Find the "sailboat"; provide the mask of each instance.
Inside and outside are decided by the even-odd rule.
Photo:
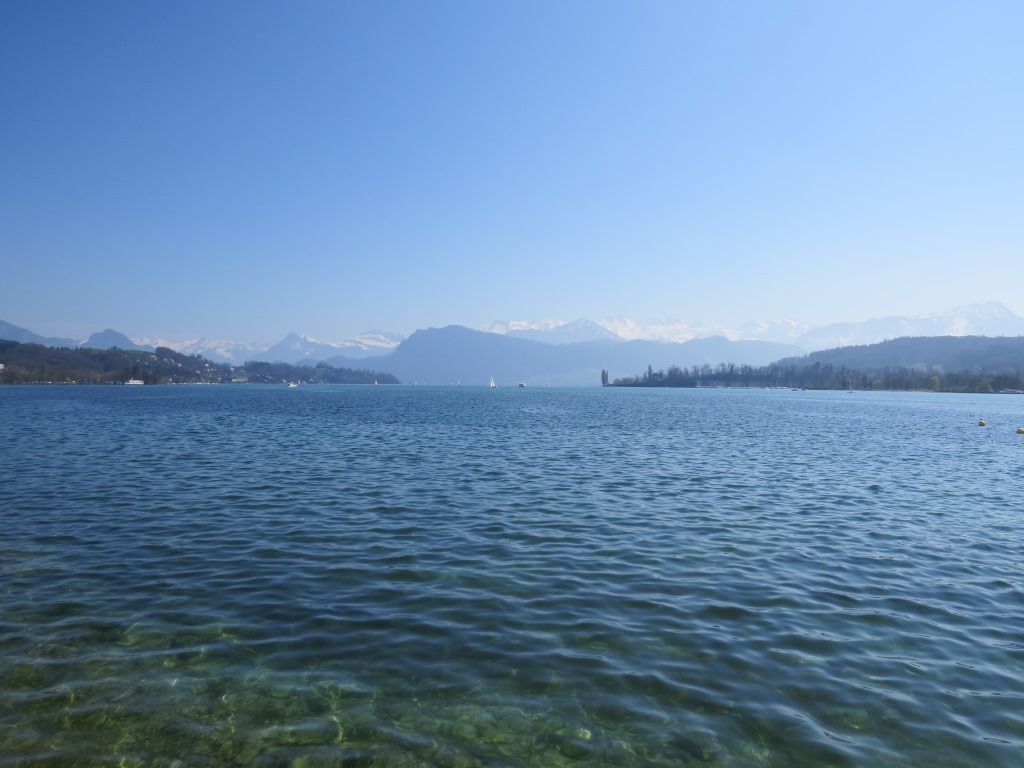
[[[490,379],[489,387],[492,388],[496,388],[496,384],[492,376]]]

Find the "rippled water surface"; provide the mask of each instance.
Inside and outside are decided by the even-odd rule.
[[[1024,764],[1024,434],[1023,397],[697,390],[679,391],[354,387],[162,387],[3,387],[0,397],[0,765],[209,766],[1017,766]]]

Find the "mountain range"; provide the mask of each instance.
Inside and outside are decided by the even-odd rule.
[[[485,383],[492,376],[504,383],[559,384],[593,384],[605,368],[614,376],[634,375],[650,366],[691,366],[724,362],[759,365],[820,350],[871,343],[907,336],[1024,336],[1024,320],[996,301],[959,307],[943,312],[913,317],[895,316],[812,328],[795,320],[751,321],[740,328],[667,320],[644,322],[623,319],[599,321],[500,321],[480,330],[454,326],[416,331],[408,338],[382,331],[371,331],[341,342],[326,342],[298,333],[290,333],[274,345],[201,338],[178,342],[146,338],[131,338],[110,328],[82,340],[41,336],[0,320],[0,338],[52,346],[152,350],[160,345],[184,354],[197,354],[215,362],[238,364],[250,360],[370,368],[393,374],[405,382],[442,383]]]
[[[153,351],[154,347],[142,345],[119,332],[109,329],[93,334],[86,339],[80,340],[58,337],[45,337],[28,330],[0,320],[0,339],[15,341],[22,343],[31,343],[54,347],[81,347],[101,349],[108,349],[112,347],[123,349],[135,349]]]
[[[721,336],[732,341],[755,340],[794,344],[808,352],[858,344],[871,344],[893,338],[909,336],[1024,336],[1024,320],[997,301],[961,306],[941,312],[915,316],[892,316],[857,322],[844,322],[815,327],[797,320],[748,321],[738,327],[673,320],[638,321],[618,318],[593,322],[581,319],[568,324],[547,320],[535,323],[510,321],[493,323],[484,330],[554,343],[608,339],[632,340],[637,339],[679,343],[698,338]]]
[[[753,365],[764,365],[780,358],[802,353],[796,346],[760,341],[731,341],[722,337],[691,340],[680,344],[645,340],[600,340],[561,344],[552,344],[506,334],[498,334],[456,326],[416,331],[390,354],[373,360],[374,369],[393,374],[406,383],[451,384],[485,384],[492,378],[500,385],[593,385],[599,382],[602,369],[610,369],[619,375],[633,374],[652,366],[714,364],[726,360]],[[338,357],[323,361],[335,367],[351,367],[361,361]]]
[[[404,338],[400,335],[378,330],[372,330],[340,342],[322,341],[304,334],[290,332],[280,341],[272,345],[253,342],[199,338],[176,343],[160,339],[136,339],[137,342],[154,346],[166,346],[186,354],[196,354],[217,362],[237,364],[250,360],[279,361],[293,364],[318,362],[329,357],[341,355],[354,359],[369,358],[390,353]]]
[[[356,359],[388,354],[402,341],[403,336],[382,331],[370,331],[341,342],[324,342],[303,334],[290,333],[274,345],[252,342],[200,338],[177,342],[159,338],[132,338],[111,329],[95,333],[85,339],[75,339],[60,337],[46,337],[4,321],[0,321],[0,339],[58,347],[80,347],[100,349],[117,348],[131,350],[152,351],[159,347],[166,347],[183,354],[202,356],[214,362],[238,364],[250,360],[278,361],[291,363],[318,362],[328,357],[342,355]]]

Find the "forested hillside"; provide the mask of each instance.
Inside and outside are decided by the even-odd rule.
[[[860,370],[882,370],[888,368],[903,368],[926,370],[936,373],[951,372],[996,373],[1024,371],[1024,337],[942,336],[938,337],[904,337],[867,345],[850,346],[814,352],[803,358],[789,358],[778,361],[781,365],[794,364],[803,361],[826,364]]]
[[[159,347],[153,352],[120,349],[58,348],[0,340],[0,383],[54,383],[117,384],[132,379],[142,380],[146,384],[169,383],[227,383],[234,382],[271,383],[297,382],[311,383],[399,383],[393,376],[372,371],[337,368],[324,364],[313,367],[276,363],[248,362],[241,366],[214,363],[198,355],[185,355],[165,347]]]
[[[766,366],[724,364],[688,368],[672,366],[665,370],[654,370],[651,366],[645,373],[614,379],[611,386],[670,387],[788,387],[815,389],[918,390],[954,392],[1024,392],[1024,337],[924,337],[897,339],[876,344],[841,348],[813,353],[804,357],[788,358]]]

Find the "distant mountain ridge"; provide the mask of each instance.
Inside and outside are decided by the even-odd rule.
[[[675,320],[637,321],[623,318],[607,319],[596,322],[582,319],[569,323],[547,320],[534,323],[527,321],[498,321],[483,329],[490,332],[517,336],[550,343],[567,343],[561,339],[588,327],[594,340],[602,337],[597,329],[607,332],[609,338],[627,340],[645,340],[680,343],[700,338],[720,336],[733,341],[756,340],[795,344],[808,352],[857,344],[869,344],[903,336],[1024,336],[1024,320],[996,301],[957,307],[938,313],[916,316],[895,316],[869,319],[865,321],[834,323],[817,327],[796,320],[748,321],[737,328],[711,323],[692,323]]]
[[[598,323],[581,318],[571,322],[543,321],[535,323],[516,321],[497,321],[482,330],[487,332],[555,344],[565,344],[592,341],[624,341],[622,337]]]
[[[87,339],[76,346],[95,349],[109,349],[114,348],[126,350],[154,351],[155,347],[150,345],[137,343],[125,335],[111,329],[107,329],[101,332],[93,334]]]
[[[853,323],[835,323],[808,331],[795,340],[797,344],[809,351],[821,350],[847,346],[872,344],[891,339],[906,337],[965,336],[1012,337],[1024,335],[1024,320],[997,301],[978,304],[962,306],[943,312],[913,317],[892,316]]]
[[[500,386],[527,385],[597,385],[602,369],[609,369],[616,375],[632,375],[653,366],[714,364],[729,361],[762,366],[782,357],[801,353],[796,346],[760,341],[731,341],[722,337],[693,340],[679,344],[642,340],[590,341],[567,344],[550,344],[506,334],[489,333],[460,326],[448,326],[417,331],[399,345],[392,354],[373,360],[377,369],[393,374],[402,381],[431,384],[486,384],[492,377]],[[333,359],[326,362],[333,365],[347,365],[347,360]]]
[[[783,343],[795,343],[798,337],[811,327],[807,324],[794,320],[759,321],[751,320],[738,328],[715,323],[687,322],[671,319],[640,321],[623,318],[600,320],[600,325],[626,340],[643,339],[677,343],[714,336],[721,336],[733,341],[744,340],[773,341]]]
[[[404,337],[384,331],[372,330],[341,342],[324,342],[307,335],[293,332],[288,334],[280,341],[272,345],[261,342],[244,342],[229,340],[213,340],[202,337],[181,342],[173,342],[161,339],[136,339],[138,343],[156,346],[166,346],[184,354],[200,355],[212,361],[237,365],[247,361],[258,360],[269,362],[284,362],[292,364],[321,362],[328,358],[342,355],[353,360],[368,358],[386,354],[395,348]]]
[[[408,338],[382,331],[369,331],[341,342],[325,342],[301,333],[290,333],[274,345],[202,338],[181,342],[136,338],[108,329],[82,340],[42,336],[0,320],[0,338],[59,347],[86,347],[148,350],[164,346],[180,353],[199,355],[213,362],[239,365],[247,360],[312,365],[321,362],[343,367],[365,367],[367,361],[404,379],[445,383],[450,379],[472,381],[500,373],[504,381],[519,378],[535,381],[579,383],[606,367],[617,376],[635,374],[648,365],[684,365],[726,362],[753,364],[772,362],[764,355],[774,355],[774,359],[851,345],[863,345],[906,336],[1024,336],[1024,320],[998,302],[988,302],[915,317],[894,316],[853,323],[836,323],[812,329],[796,320],[750,321],[740,328],[672,321],[639,322],[622,319],[597,322],[582,318],[572,321],[497,321],[481,331],[487,338],[460,335],[442,328],[419,331]],[[438,360],[447,358],[453,362],[447,370],[415,361],[415,348],[424,342],[418,334],[445,332],[452,349],[435,351]],[[493,339],[534,343],[551,349],[530,352],[531,366],[506,364],[494,349],[508,356],[519,348],[488,345]],[[453,364],[459,354],[471,362],[468,366]]]
[[[399,344],[403,337],[380,331],[372,331],[342,342],[323,342],[309,336],[292,332],[281,341],[264,351],[270,361],[280,360],[293,363],[310,361],[317,362],[333,356],[342,355],[351,358],[360,358],[373,357],[389,353]]]
[[[53,337],[45,337],[28,330],[4,321],[0,321],[0,339],[4,339],[24,343],[31,343],[54,347],[74,347],[79,346],[80,342],[72,339]]]
[[[304,334],[290,333],[277,344],[269,345],[259,342],[246,342],[200,338],[177,342],[159,338],[132,338],[111,328],[95,333],[84,339],[43,336],[0,319],[0,339],[53,347],[138,350],[151,351],[163,346],[185,355],[199,355],[213,362],[237,364],[256,359],[272,362],[302,363],[307,362],[316,363],[328,357],[344,355],[353,360],[369,358],[387,354],[397,347],[404,337],[384,331],[372,330],[341,342],[322,342]]]
[[[862,371],[873,371],[902,368],[939,373],[999,373],[1024,371],[1024,336],[1009,337],[957,336],[903,337],[867,345],[848,346],[813,352],[803,357],[779,360],[780,365],[801,363],[828,365]]]

